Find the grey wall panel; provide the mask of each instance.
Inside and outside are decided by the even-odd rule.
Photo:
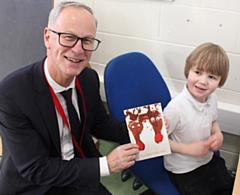
[[[44,57],[46,52],[43,40],[43,31],[47,24],[48,18],[48,14],[52,7],[52,0],[0,0],[0,81],[8,74],[14,70],[31,63],[36,61]]]

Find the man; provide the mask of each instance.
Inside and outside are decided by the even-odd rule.
[[[96,22],[90,8],[82,4],[74,2],[63,2],[50,12],[48,26],[44,31],[44,42],[47,49],[47,58],[16,71],[5,78],[0,84],[0,130],[3,140],[3,154],[0,173],[0,195],[21,194],[105,194],[110,194],[106,188],[100,183],[100,177],[121,171],[133,165],[138,152],[138,145],[129,143],[118,147],[105,157],[101,157],[92,140],[92,135],[98,138],[124,143],[129,142],[126,125],[109,117],[104,108],[99,93],[99,80],[95,71],[86,67],[89,62],[92,52],[97,49],[100,41],[95,39],[96,31]],[[75,135],[73,131],[75,125],[71,125],[70,114],[68,110],[68,105],[63,93],[72,89],[71,99],[80,120],[80,135]]]

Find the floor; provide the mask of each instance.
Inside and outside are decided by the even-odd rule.
[[[149,189],[145,186],[144,185],[139,189],[135,191],[132,189],[133,179],[134,181],[134,176],[133,176],[128,180],[124,182],[121,181],[121,173],[114,173],[109,176],[105,177],[102,178],[101,181],[106,188],[114,195],[148,195],[153,194],[150,192],[146,190]],[[103,154],[101,155],[106,155],[116,147],[117,145],[113,143],[101,140],[99,141],[100,145],[100,152]]]

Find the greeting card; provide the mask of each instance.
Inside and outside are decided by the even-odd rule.
[[[139,107],[131,108],[124,110],[124,114],[131,142],[131,143],[135,143],[139,145],[139,154],[136,160],[142,160],[159,156],[170,154],[171,152],[169,143],[166,129],[163,115],[162,110],[161,103],[154,103],[156,104],[144,105]]]

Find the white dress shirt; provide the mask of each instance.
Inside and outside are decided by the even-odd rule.
[[[71,82],[69,86],[65,88],[61,86],[52,79],[50,75],[47,67],[48,67],[47,59],[46,58],[44,66],[44,70],[46,77],[47,80],[49,84],[52,88],[58,98],[61,105],[68,120],[68,115],[67,108],[65,100],[61,94],[60,93],[60,92],[65,91],[71,88],[73,89],[72,92],[72,102],[75,107],[80,120],[80,115],[78,107],[77,98],[77,94],[75,86],[75,79]],[[56,113],[58,122],[61,150],[61,155],[63,160],[70,160],[75,157],[74,156],[74,148],[71,135],[68,128],[62,119],[56,108]],[[106,176],[110,174],[107,162],[106,156],[99,158],[100,168],[100,175],[102,176]]]

